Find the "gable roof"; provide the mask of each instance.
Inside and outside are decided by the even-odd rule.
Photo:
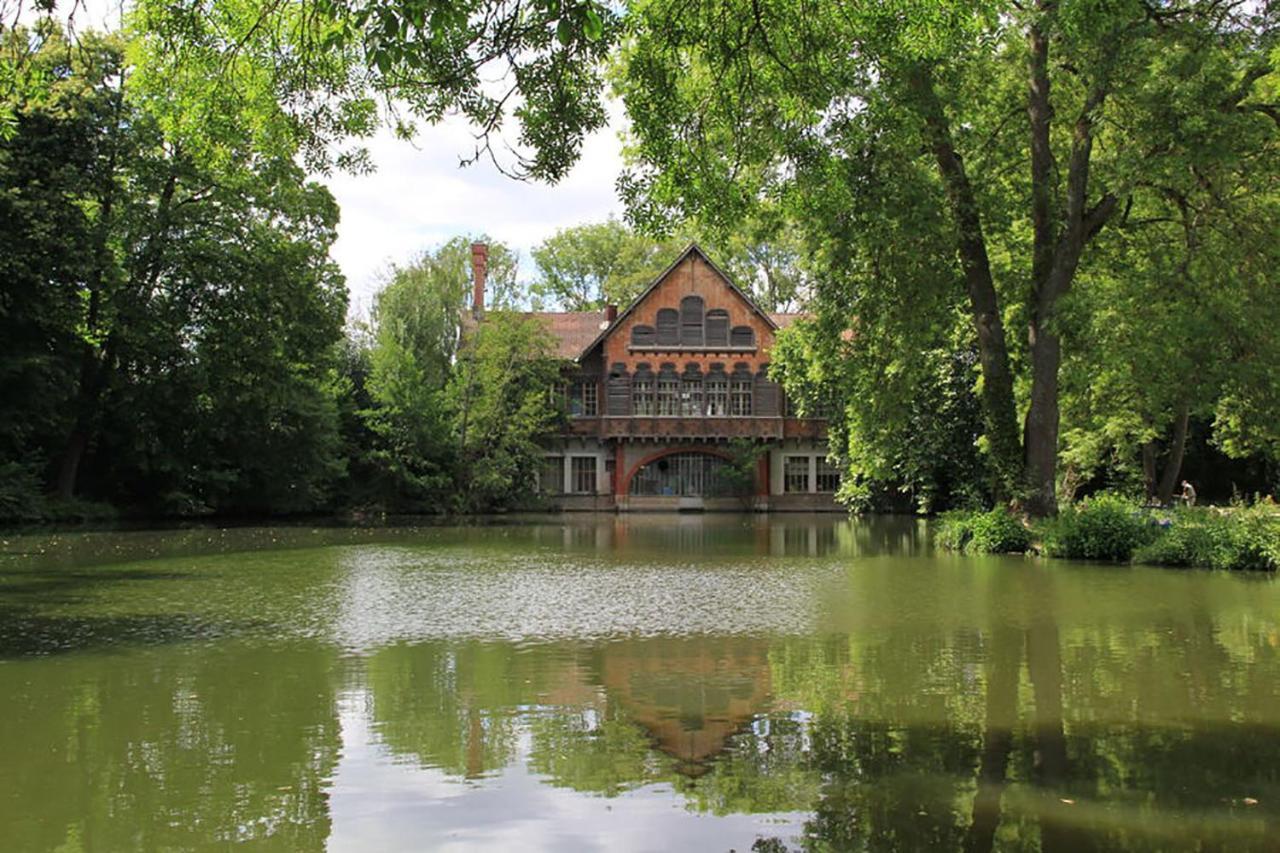
[[[782,317],[787,315],[772,315],[762,310],[749,295],[736,285],[727,273],[712,260],[696,241],[690,241],[671,264],[656,276],[653,280],[626,308],[618,314],[615,320],[602,328],[600,332],[575,358],[579,359],[584,357],[645,300],[662,282],[668,275],[695,252],[715,272],[719,275],[732,291],[738,295],[770,328],[776,330],[781,327],[774,317]]]
[[[556,340],[555,357],[576,361],[586,350],[594,339],[600,334],[602,326],[606,325],[604,312],[598,311],[573,312],[524,312],[524,316],[530,317],[539,323]]]

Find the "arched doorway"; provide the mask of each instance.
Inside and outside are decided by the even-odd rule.
[[[697,450],[666,452],[641,462],[629,477],[625,494],[638,497],[734,497],[751,491],[751,484],[741,482],[743,476],[730,463],[729,459],[720,453]]]

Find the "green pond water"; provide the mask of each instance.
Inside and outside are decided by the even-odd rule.
[[[240,842],[260,850],[935,850],[1280,850],[1280,588],[1274,578],[933,553],[925,524],[912,519],[698,516],[570,516],[476,525],[370,529],[289,527],[0,536],[0,849],[13,850],[223,849]]]

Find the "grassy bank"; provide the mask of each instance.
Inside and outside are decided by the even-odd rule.
[[[953,511],[940,516],[937,541],[943,548],[971,553],[1037,553],[1050,557],[1214,569],[1265,571],[1280,570],[1280,507],[1267,501],[1248,506],[1153,509],[1116,495],[1102,494],[1063,509],[1058,517],[1028,524],[1007,510]]]

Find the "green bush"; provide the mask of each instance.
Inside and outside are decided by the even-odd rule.
[[[26,522],[42,520],[47,510],[37,463],[8,462],[0,465],[0,522]]]
[[[1259,570],[1274,571],[1280,568],[1280,516],[1274,507],[1260,504],[1249,508],[1236,508],[1225,512],[1208,508],[1176,510],[1168,518],[1168,524],[1155,539],[1137,553],[1135,559],[1139,562],[1161,565],[1233,570]]]
[[[1001,507],[986,512],[961,510],[950,511],[941,515],[937,541],[944,549],[973,553],[1024,553],[1030,545],[1030,533],[1018,518]]]
[[[947,550],[962,551],[973,536],[973,519],[981,513],[970,510],[952,510],[939,515],[936,537],[936,541],[939,546]]]
[[[1151,541],[1156,534],[1146,513],[1134,503],[1117,495],[1100,494],[1063,510],[1057,518],[1045,520],[1039,529],[1045,555],[1054,557],[1125,562],[1130,560],[1136,550]]]

